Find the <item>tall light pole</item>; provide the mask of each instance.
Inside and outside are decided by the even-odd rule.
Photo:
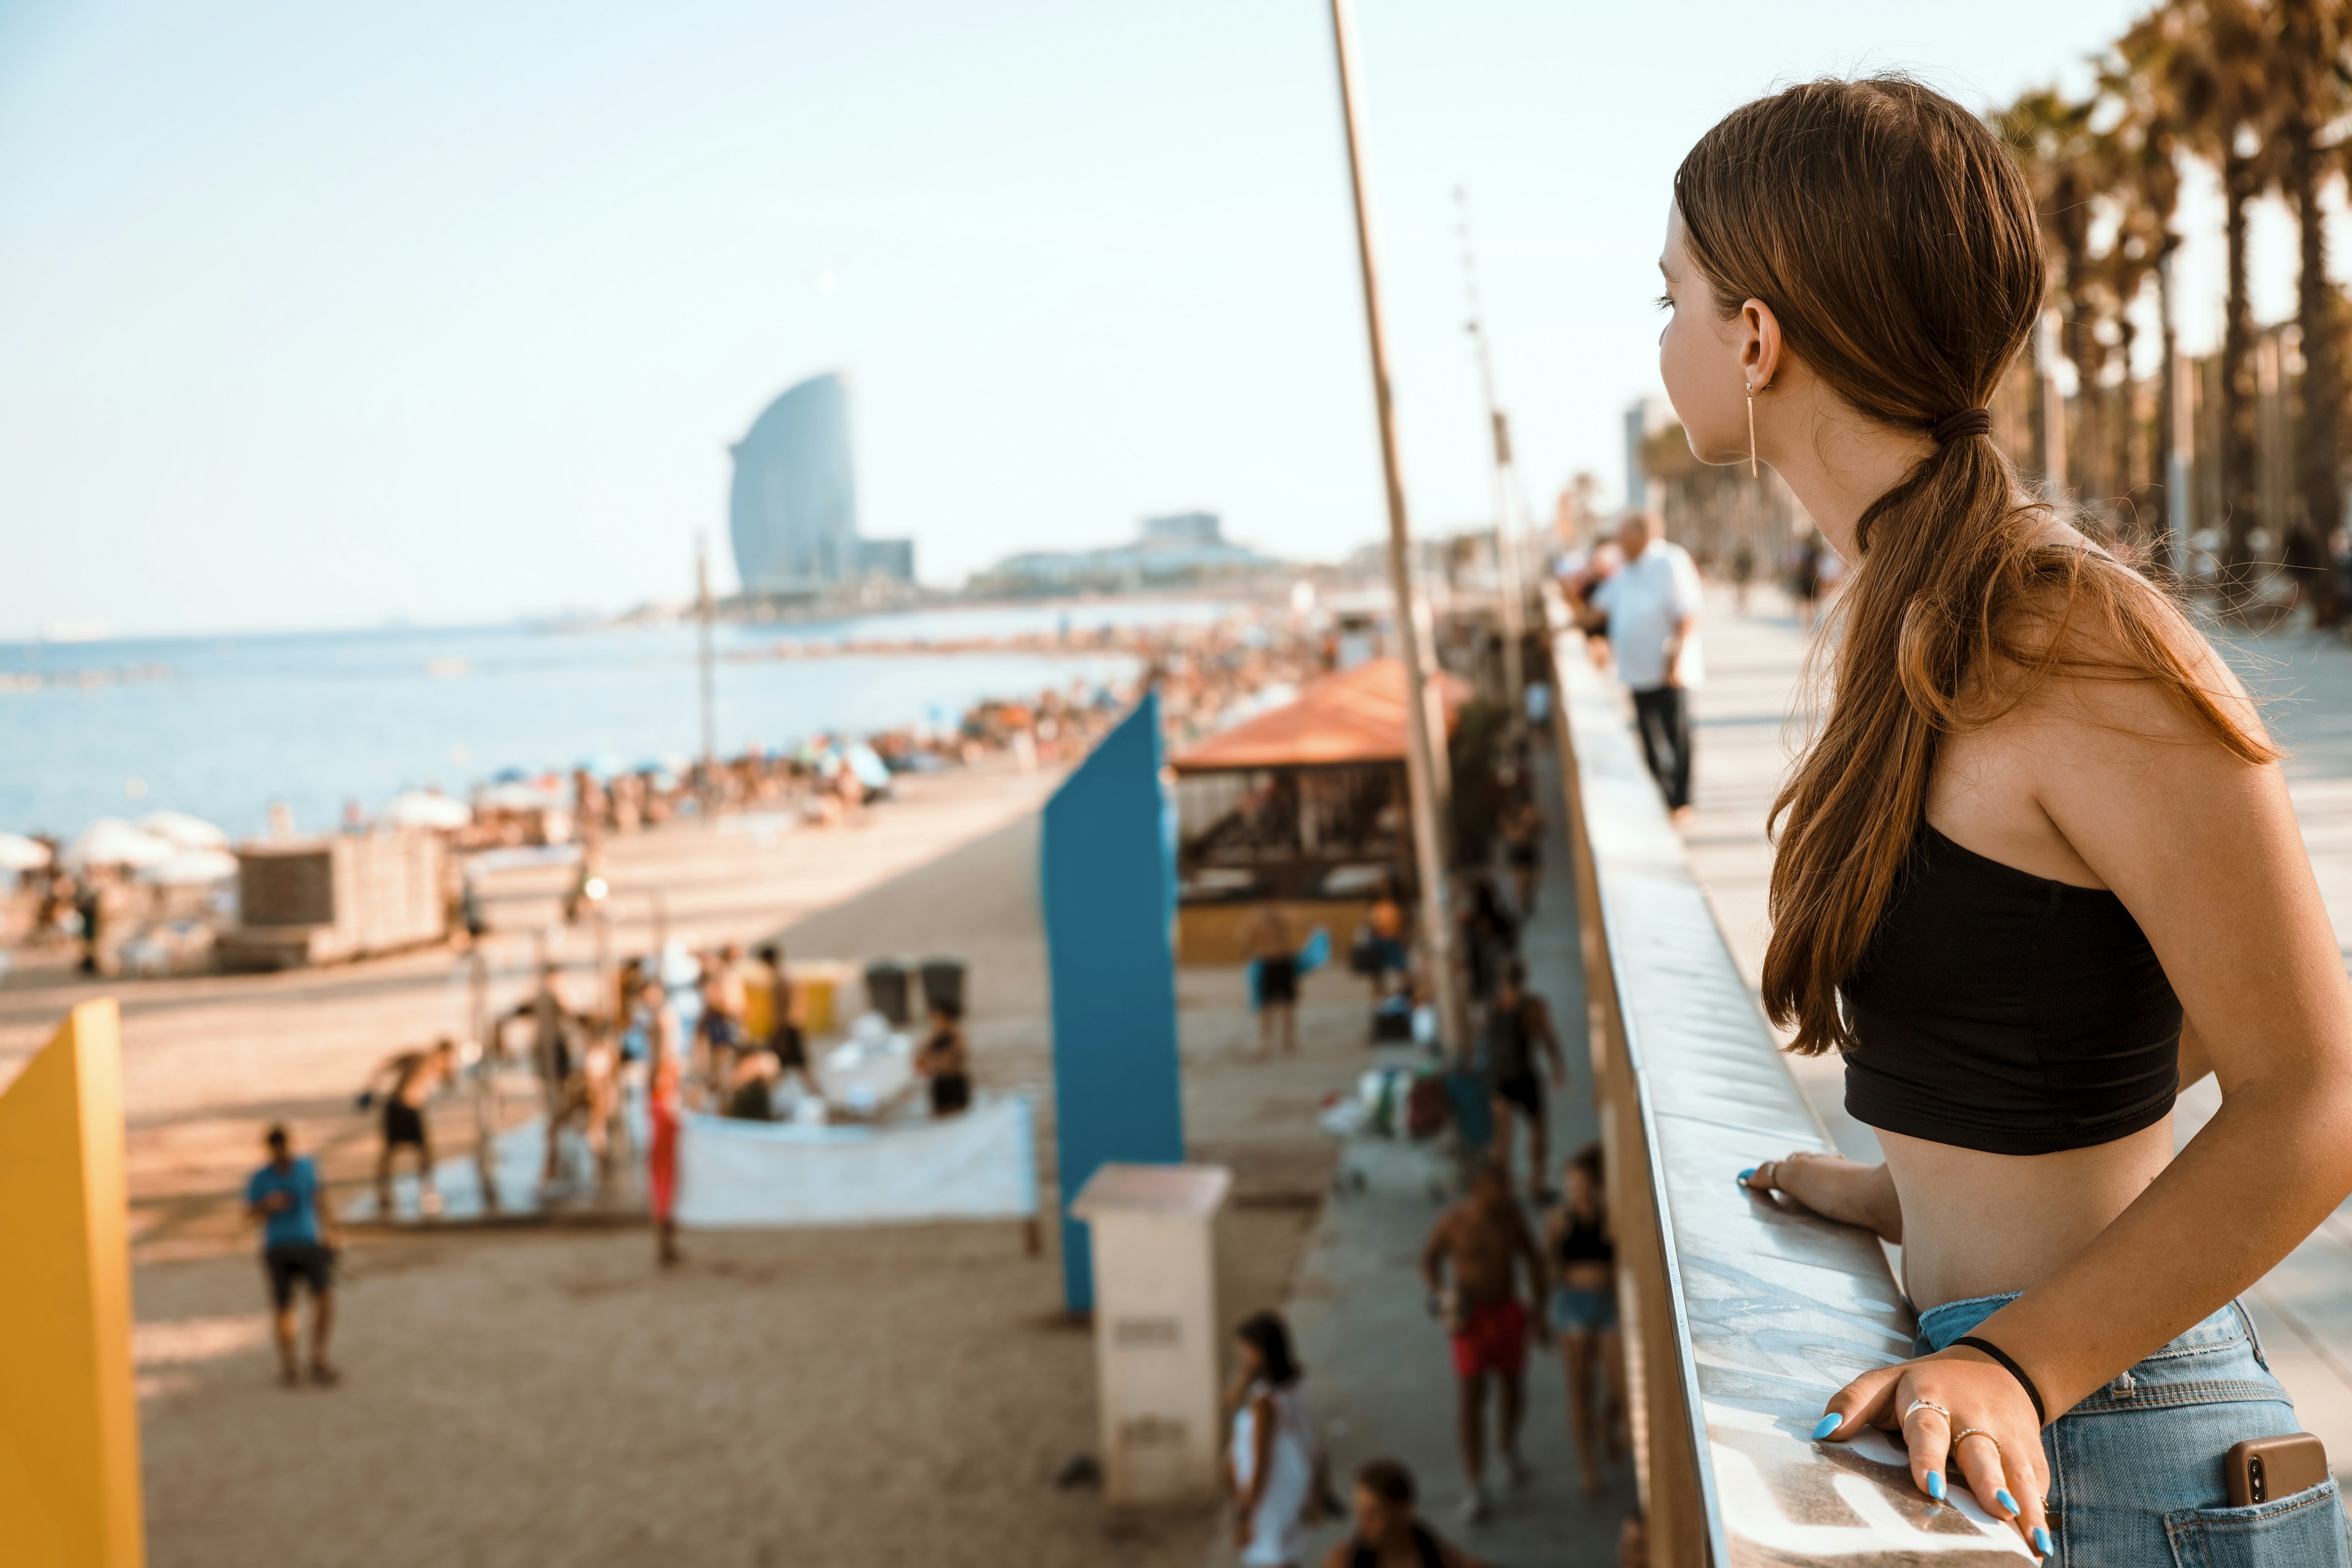
[[[1407,690],[1408,729],[1407,777],[1420,896],[1420,913],[1443,1043],[1450,1052],[1466,1044],[1466,1030],[1453,968],[1452,928],[1447,908],[1444,841],[1441,837],[1445,777],[1438,750],[1444,741],[1441,707],[1433,707],[1426,616],[1413,590],[1408,515],[1397,442],[1355,81],[1351,0],[1331,0],[1333,32],[1342,104],[1389,521],[1388,560]]]
[[[698,530],[696,553],[698,670],[699,681],[702,788],[706,809],[715,807],[718,802],[717,759],[717,730],[714,658],[714,606],[709,582],[707,535]]]
[[[1514,462],[1507,419],[1496,398],[1490,342],[1484,330],[1466,190],[1458,186],[1455,193],[1459,211],[1468,315],[1466,329],[1475,345],[1493,445],[1494,544],[1500,605],[1504,684],[1513,722],[1519,722],[1527,712],[1522,647],[1524,637],[1525,597],[1517,531],[1511,520]]]

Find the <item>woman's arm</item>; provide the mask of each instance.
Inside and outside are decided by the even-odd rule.
[[[2033,759],[2037,799],[2053,826],[2134,914],[2184,1006],[2183,1068],[2210,1065],[2224,1095],[2221,1110],[2157,1180],[2081,1256],[1982,1325],[1982,1334],[2024,1363],[2053,1413],[2065,1409],[2221,1306],[2278,1263],[2352,1190],[2352,990],[2278,766],[2252,767],[2228,755],[2160,693],[2142,686],[2077,679],[2037,704],[2024,753]],[[2228,679],[2215,659],[2210,679]]]
[[[1237,1502],[1244,1528],[1262,1499],[1269,1479],[1277,1416],[1271,1395],[1261,1394],[1251,1400],[1253,1459],[1250,1479]]]
[[[2222,1109],[2168,1168],[2076,1258],[1981,1323],[1976,1332],[2017,1362],[2040,1394],[2044,1419],[2053,1419],[2222,1305],[2276,1265],[2352,1190],[2352,992],[2279,769],[2238,761],[2164,695],[2147,684],[2076,679],[2055,685],[2008,718],[2002,763],[2024,775],[2050,827],[2138,921],[2184,1009],[2183,1068],[2210,1064],[2223,1095]],[[1864,1422],[1905,1426],[1915,1478],[1932,1493],[1948,1456],[1981,1500],[2006,1482],[2022,1495],[1998,1515],[2038,1526],[2044,1463],[2026,1389],[1990,1355],[1960,1347],[1864,1374],[1830,1402],[1836,1434],[1849,1435]],[[1971,1426],[1996,1439],[1949,1451],[1950,1434]],[[2200,647],[2212,689],[2232,689],[2226,668]],[[2032,1224],[2032,1215],[1986,1214],[1986,1226]]]

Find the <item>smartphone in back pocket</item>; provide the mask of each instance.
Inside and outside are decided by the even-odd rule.
[[[2225,1458],[2225,1472],[2229,1503],[2233,1506],[2246,1506],[2287,1497],[2318,1485],[2330,1477],[2322,1439],[2307,1432],[2242,1441],[2231,1447]]]

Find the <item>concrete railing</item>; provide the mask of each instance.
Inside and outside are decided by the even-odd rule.
[[[2028,1555],[2014,1531],[1962,1502],[1933,1504],[1911,1484],[1902,1450],[1882,1433],[1832,1446],[1809,1440],[1827,1397],[1861,1371],[1909,1355],[1914,1319],[1874,1237],[1749,1194],[1736,1183],[1738,1171],[1792,1150],[1832,1148],[1793,1079],[1719,930],[1641,758],[1622,689],[1593,667],[1556,598],[1549,605],[1557,682],[1556,722],[1580,901],[1594,1079],[1615,1228],[1633,1447],[1655,1568],[1817,1563],[1988,1563]]]

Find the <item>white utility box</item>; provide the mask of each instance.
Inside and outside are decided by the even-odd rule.
[[[1120,1505],[1193,1501],[1214,1496],[1220,1484],[1222,1340],[1226,1329],[1219,1288],[1220,1222],[1233,1177],[1224,1167],[1186,1164],[1152,1165],[1105,1163],[1087,1181],[1070,1208],[1090,1229],[1101,1433],[1107,1499]]]

